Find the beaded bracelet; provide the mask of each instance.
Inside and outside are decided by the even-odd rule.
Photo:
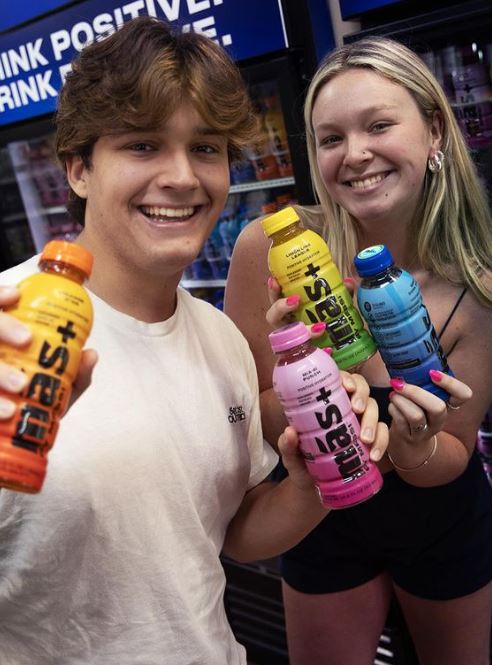
[[[434,438],[434,444],[432,449],[429,455],[418,466],[410,468],[402,467],[396,464],[392,458],[390,453],[391,452],[387,451],[388,460],[389,459],[395,469],[400,471],[407,472],[412,472],[418,470],[428,464],[431,458],[435,455],[437,448],[437,435],[434,435],[433,440]]]

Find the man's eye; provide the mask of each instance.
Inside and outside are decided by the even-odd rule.
[[[201,152],[207,154],[214,154],[218,152],[218,149],[214,146],[207,144],[203,144],[195,147],[194,151]]]
[[[150,151],[152,148],[149,144],[141,142],[139,143],[135,143],[130,146],[130,149],[137,152],[141,152]]]

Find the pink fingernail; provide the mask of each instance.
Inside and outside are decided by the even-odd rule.
[[[396,378],[392,378],[389,382],[392,387],[395,391],[400,391],[404,388],[405,384],[403,380]]]
[[[351,277],[347,277],[343,279],[343,281],[344,283],[349,286],[354,286],[355,284],[355,279]]]
[[[312,324],[311,330],[316,333],[324,331],[326,328],[326,324],[323,322],[319,322],[313,325]]]
[[[294,307],[298,305],[300,301],[300,296],[298,295],[291,295],[293,296],[289,296],[286,300],[286,304],[290,307]]]
[[[329,355],[331,355],[333,351],[334,350],[330,347],[324,347],[322,350]]]
[[[430,378],[434,381],[439,382],[441,381],[443,376],[442,372],[435,370],[431,370],[433,369],[429,370],[429,374]]]
[[[390,391],[389,398],[392,399],[396,394],[396,393],[392,391],[391,393]]]
[[[272,289],[273,287],[273,278],[270,276],[269,276],[267,281],[267,285],[269,289]]]

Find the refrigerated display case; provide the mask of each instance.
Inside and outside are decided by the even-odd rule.
[[[44,136],[34,139],[9,143],[7,147],[22,200],[35,251],[39,253],[47,242],[54,239],[74,240],[82,228],[71,220],[66,210],[66,204],[68,188],[63,172],[56,162],[52,146],[52,136]]]
[[[0,152],[0,259],[3,267],[8,267],[24,260],[33,254],[35,250],[23,203],[8,150],[4,147]]]

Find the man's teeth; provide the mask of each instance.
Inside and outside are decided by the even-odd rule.
[[[363,180],[354,180],[349,183],[351,187],[356,188],[362,189],[373,185],[378,183],[382,181],[387,176],[384,174],[379,174],[374,176],[367,178]]]
[[[190,217],[194,212],[194,207],[174,208],[166,208],[153,206],[151,207],[141,207],[142,211],[145,215],[162,219]]]

